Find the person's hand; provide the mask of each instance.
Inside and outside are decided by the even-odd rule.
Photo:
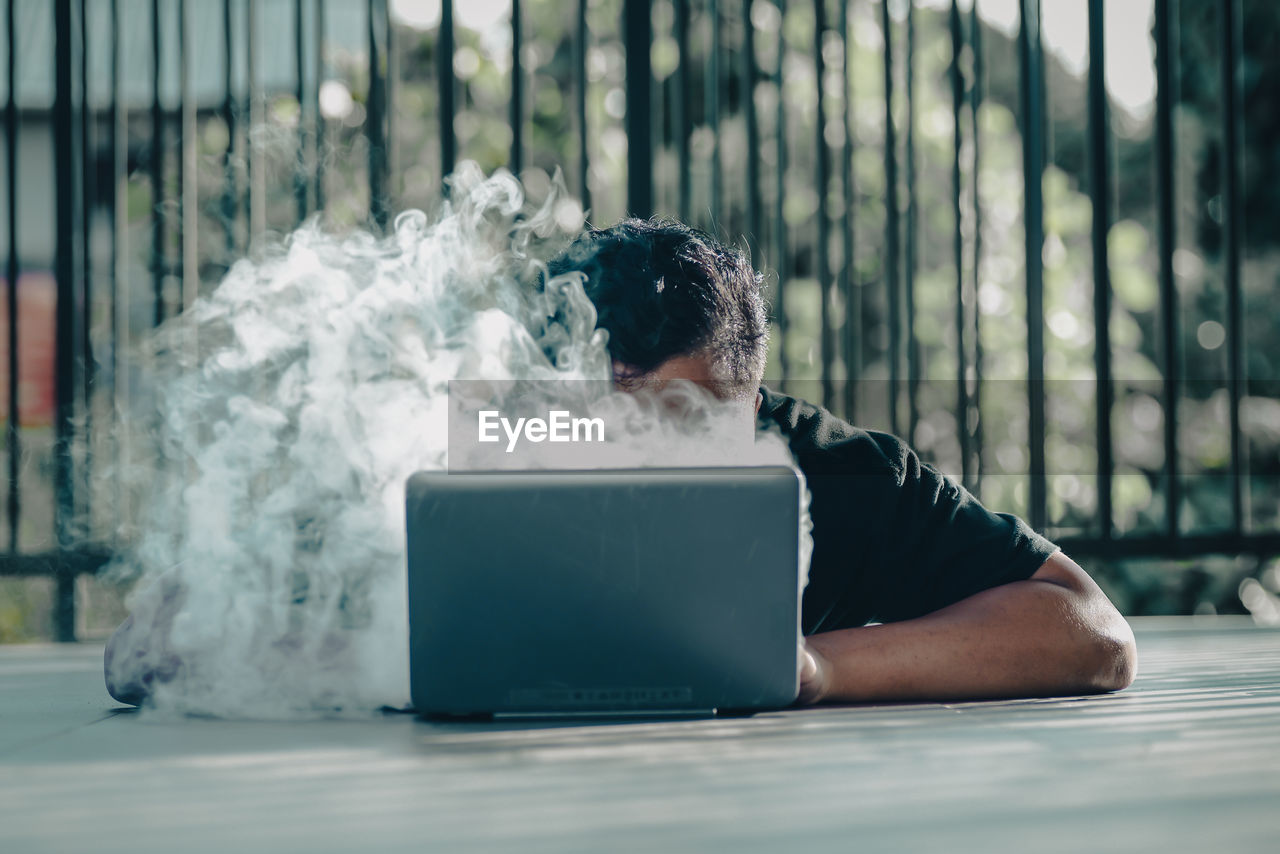
[[[104,651],[104,673],[107,692],[119,702],[130,705],[142,705],[152,693],[154,686],[174,679],[180,671],[182,661],[169,649],[169,639],[174,619],[186,600],[186,588],[174,577],[162,577],[140,594],[131,606],[131,613],[109,638]]]
[[[828,691],[831,665],[812,645],[802,641],[798,649],[798,666],[800,687],[796,705],[811,705],[822,701]]]

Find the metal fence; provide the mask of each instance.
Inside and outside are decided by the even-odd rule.
[[[783,387],[803,387],[789,338],[805,333],[817,337],[812,389],[821,402],[855,421],[872,408],[886,415],[888,430],[916,438],[924,383],[945,383],[954,399],[959,478],[974,490],[991,474],[983,394],[990,393],[977,293],[983,278],[984,205],[977,178],[986,155],[980,130],[991,36],[974,3],[944,5],[951,122],[950,216],[951,376],[930,378],[914,321],[925,286],[919,274],[921,204],[916,3],[806,2],[814,138],[798,138],[786,89],[789,13],[787,0],[674,0],[659,4],[620,0],[615,32],[624,58],[625,210],[640,216],[662,211],[740,237],[759,262],[771,268],[776,350],[770,371]],[[191,0],[151,0],[144,15],[122,0],[53,1],[53,154],[56,305],[52,473],[55,530],[51,548],[30,551],[18,542],[23,513],[19,298],[21,216],[18,199],[20,126],[46,114],[18,108],[16,0],[7,0],[8,92],[5,115],[7,193],[8,553],[0,556],[0,575],[50,575],[56,579],[55,634],[74,640],[75,577],[101,567],[108,552],[79,546],[74,526],[87,510],[96,396],[119,394],[119,357],[128,296],[122,284],[131,255],[145,256],[156,324],[183,308],[266,228],[268,197],[251,134],[263,121],[266,94],[290,91],[297,105],[292,193],[295,221],[327,207],[333,126],[320,104],[327,57],[326,21],[336,7],[361,9],[365,84],[363,136],[369,227],[382,230],[397,205],[395,148],[402,31],[384,1],[296,0],[275,4],[291,24],[271,40],[274,61],[285,51],[293,70],[292,84],[265,81],[259,0],[221,0],[221,32],[193,33]],[[1059,531],[1056,538],[1070,553],[1108,557],[1280,552],[1280,532],[1250,525],[1240,401],[1246,390],[1241,264],[1241,2],[1219,3],[1222,179],[1221,204],[1229,457],[1221,473],[1229,481],[1230,523],[1218,530],[1189,532],[1181,524],[1179,405],[1183,384],[1175,261],[1177,223],[1175,109],[1179,83],[1177,2],[1154,0],[1156,99],[1153,124],[1163,460],[1163,523],[1140,536],[1120,535],[1113,521],[1115,367],[1111,360],[1112,121],[1104,71],[1104,2],[1089,0],[1086,152],[1091,218],[1097,504],[1089,532]],[[1050,528],[1046,442],[1045,242],[1046,62],[1038,0],[1019,0],[1015,48],[1023,192],[1027,493],[1025,512],[1036,529]],[[854,216],[857,101],[849,77],[858,12],[878,17],[883,91],[877,94],[883,171],[883,228],[873,248]],[[578,0],[564,37],[570,48],[560,74],[575,153],[563,165],[586,209],[602,188],[592,179],[590,111],[593,2]],[[467,92],[456,72],[455,3],[441,0],[433,41],[439,176],[449,175],[460,157],[455,124]],[[516,174],[529,163],[530,115],[526,3],[509,0],[509,166]],[[214,207],[221,232],[222,261],[200,257],[197,145],[201,127],[214,119],[225,128],[224,174]],[[192,46],[198,37],[222,51],[222,99],[215,107],[193,94]],[[153,98],[147,108],[127,103],[125,36],[146,33]],[[148,247],[130,246],[128,182],[142,173],[149,188]],[[788,292],[801,279],[817,281],[817,332],[798,331]],[[800,228],[785,209],[796,172],[816,188],[818,204]],[[730,182],[722,158],[722,121],[741,129],[746,154]],[[659,76],[652,65],[657,41],[673,42],[680,62]],[[91,69],[106,68],[106,104],[90,97]],[[162,98],[161,75],[177,68],[177,103]],[[857,271],[859,252],[876,254],[878,267],[869,278]],[[888,336],[880,345],[864,333],[876,313]],[[106,300],[110,317],[105,323],[92,314]],[[165,59],[176,33],[176,65]]]

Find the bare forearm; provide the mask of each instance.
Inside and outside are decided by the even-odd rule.
[[[1077,589],[1037,578],[995,587],[926,616],[902,622],[842,630],[810,636],[807,643],[822,658],[822,686],[817,699],[837,702],[930,699],[934,700],[1083,694],[1122,689],[1132,680],[1137,657],[1130,628],[1090,580],[1087,589]]]

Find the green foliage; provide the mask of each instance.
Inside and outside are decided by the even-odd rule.
[[[51,631],[49,624],[52,600],[52,583],[51,579],[0,578],[0,644],[26,642],[48,638]]]

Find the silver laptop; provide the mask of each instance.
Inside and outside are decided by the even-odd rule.
[[[418,473],[407,484],[408,586],[412,702],[419,713],[445,716],[684,715],[784,707],[797,697],[799,479],[793,469],[778,467],[479,473]]]

